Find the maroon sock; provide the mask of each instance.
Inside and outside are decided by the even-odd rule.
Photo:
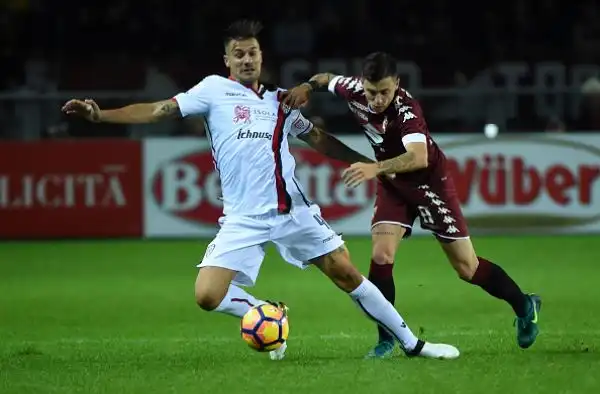
[[[378,264],[371,260],[371,262],[368,279],[380,290],[386,299],[393,305],[395,302],[395,285],[393,277],[393,264]],[[393,337],[384,329],[378,326],[379,336],[380,340],[394,341]]]
[[[525,295],[511,277],[499,266],[482,257],[478,257],[479,265],[470,282],[471,283],[480,287],[494,297],[504,300],[510,304],[517,316],[522,317],[526,315],[528,308],[527,299]]]

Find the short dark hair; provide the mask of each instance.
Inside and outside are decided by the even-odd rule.
[[[229,25],[225,32],[224,37],[224,45],[226,46],[233,40],[241,40],[253,38],[257,38],[263,27],[262,23],[258,21],[253,20],[241,19],[243,20],[238,20]]]
[[[363,60],[362,71],[362,77],[367,80],[373,82],[377,82],[388,77],[397,77],[397,67],[396,60],[390,54],[383,52],[375,52],[370,54]]]

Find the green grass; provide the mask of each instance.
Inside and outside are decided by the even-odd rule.
[[[349,300],[314,269],[302,272],[283,263],[272,251],[265,261],[257,287],[251,291],[259,297],[285,300],[290,306],[290,333],[288,357],[278,364],[246,347],[238,335],[238,320],[200,311],[193,302],[194,264],[203,253],[206,241],[100,241],[82,242],[0,243],[0,394],[45,393],[195,393],[227,394],[250,393],[525,393],[600,393],[598,342],[600,338],[598,237],[552,237],[478,238],[478,253],[497,261],[529,291],[539,292],[544,300],[539,341],[527,352],[517,348],[510,307],[457,279],[433,239],[426,237],[405,242],[398,253],[396,271],[398,308],[415,331],[432,340],[453,343],[461,349],[462,357],[455,361],[407,359],[401,355],[385,361],[366,361],[362,359],[375,339],[375,329]],[[348,245],[357,264],[366,274],[370,252],[369,239],[349,239]]]

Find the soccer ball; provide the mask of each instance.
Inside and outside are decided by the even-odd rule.
[[[264,304],[251,308],[243,317],[241,323],[241,335],[243,340],[252,348],[260,352],[266,352],[278,349],[287,340],[289,333],[289,325],[287,317],[283,310],[271,304]]]

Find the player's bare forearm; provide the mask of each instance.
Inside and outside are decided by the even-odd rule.
[[[328,73],[320,73],[312,76],[309,80],[299,86],[305,89],[307,93],[316,90],[320,90],[327,87],[330,82],[333,77],[334,79],[334,74]]]
[[[390,174],[408,172],[419,170],[427,167],[427,157],[424,158],[412,151],[408,151],[408,152],[390,159],[378,162],[377,164],[380,174]]]
[[[373,160],[357,152],[346,145],[333,136],[326,132],[322,129],[314,126],[311,131],[299,137],[315,150],[330,158],[351,164],[356,162],[373,163],[375,162]]]
[[[328,86],[328,85],[333,77],[334,79],[334,74],[328,73],[318,73],[320,74],[316,74],[309,79],[310,82],[316,82],[320,88]]]
[[[176,100],[165,100],[160,102],[134,104],[117,109],[105,110],[100,111],[99,121],[107,123],[134,124],[153,123],[166,119],[173,118],[181,115]]]

